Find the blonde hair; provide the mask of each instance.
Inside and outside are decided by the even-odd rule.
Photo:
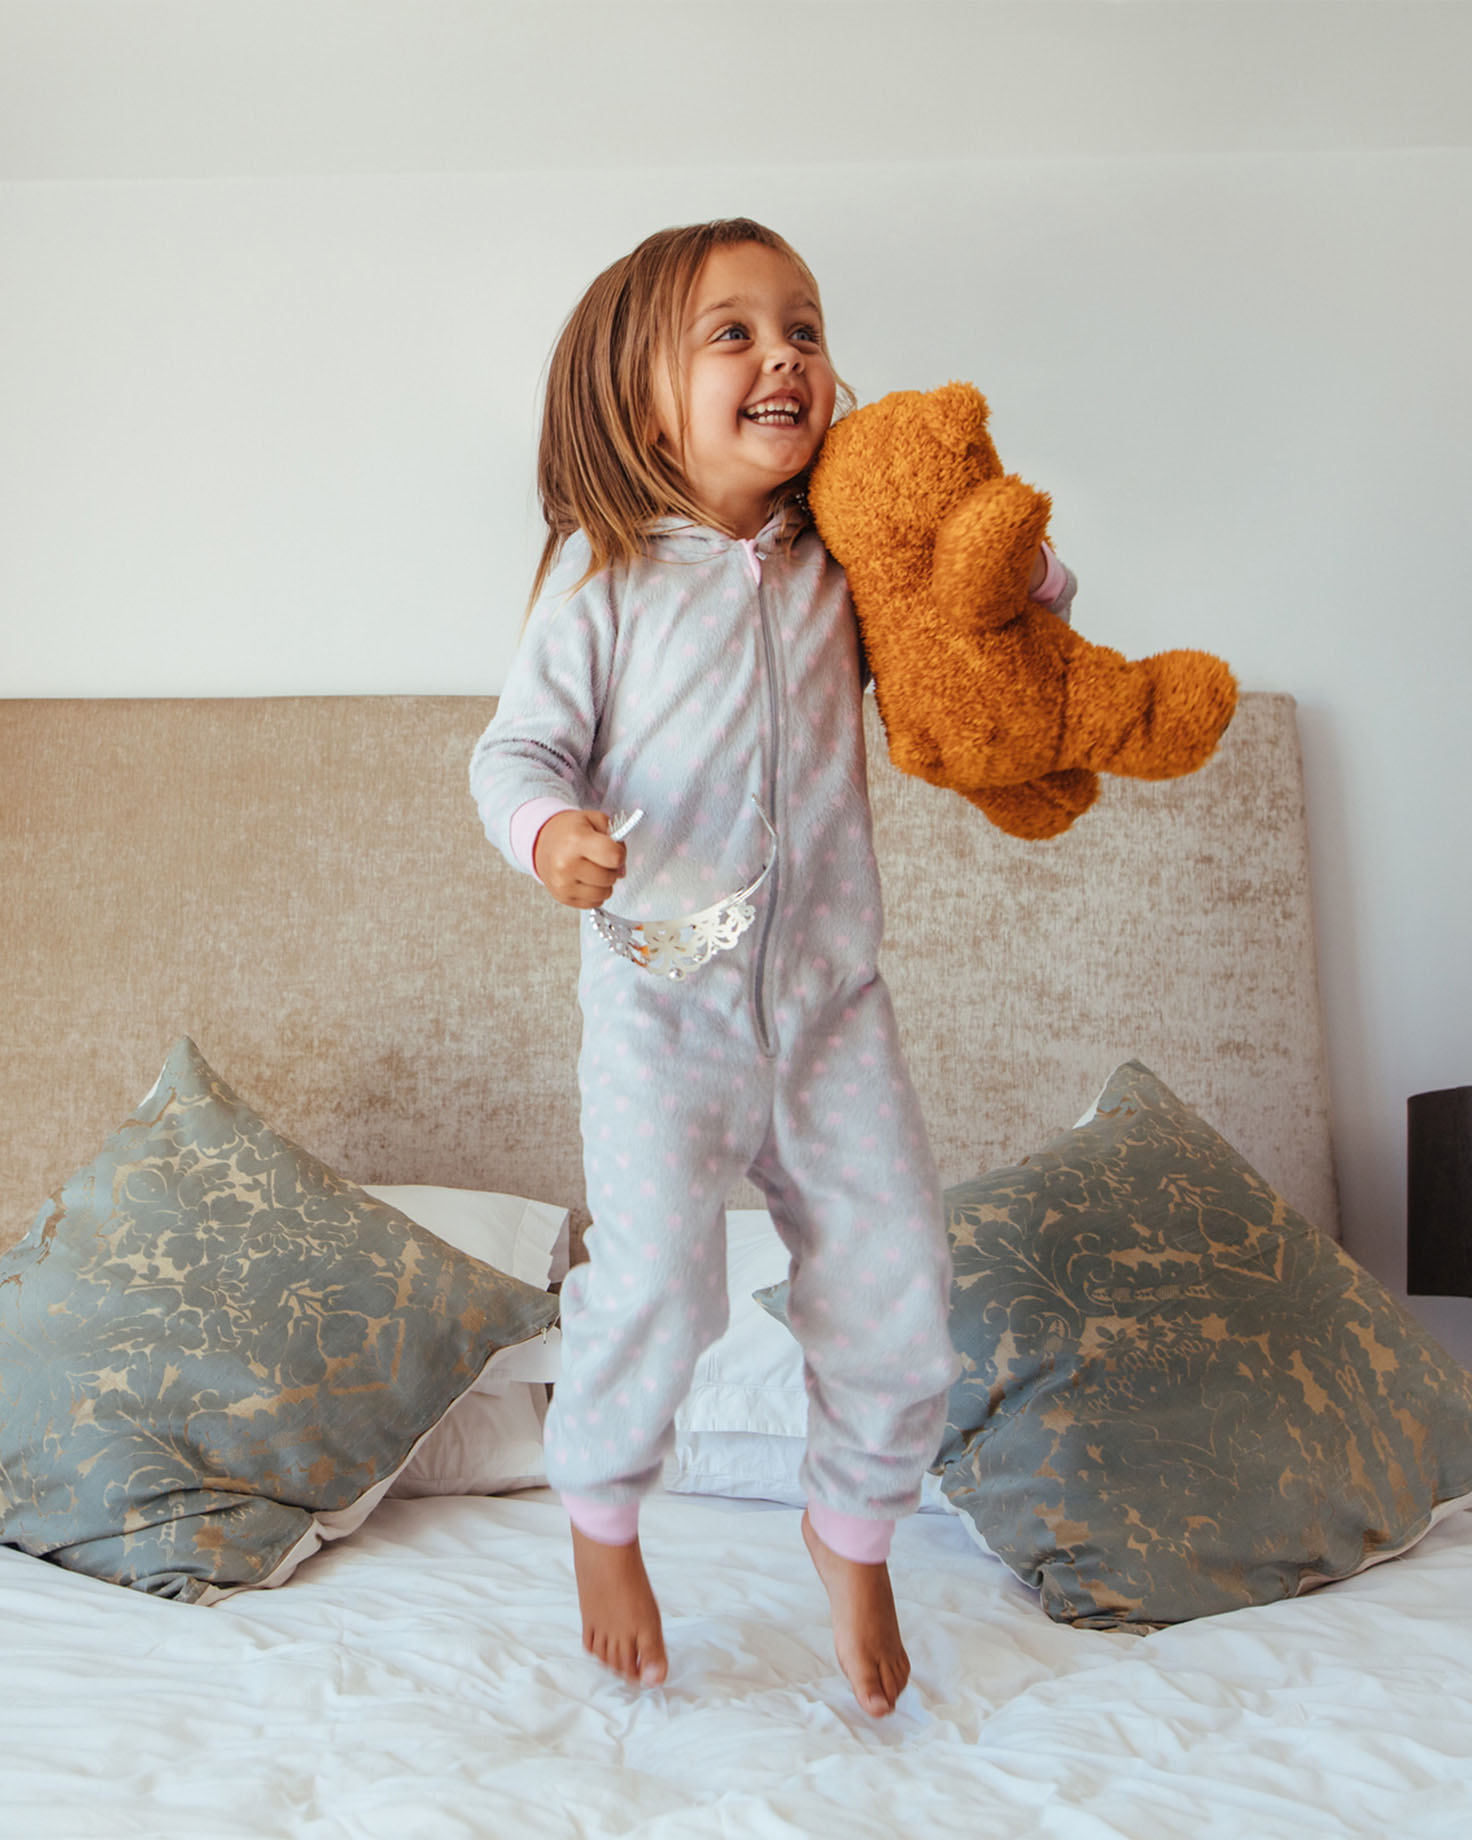
[[[747,218],[735,218],[661,230],[602,272],[588,288],[563,326],[548,366],[537,468],[538,497],[548,532],[528,603],[534,604],[567,538],[580,529],[590,545],[589,564],[577,585],[642,553],[646,532],[657,517],[673,513],[703,524],[709,516],[694,500],[677,461],[648,437],[655,415],[656,365],[667,361],[677,412],[683,422],[684,406],[676,354],[680,328],[692,288],[709,253],[718,248],[754,242],[779,252],[793,264],[818,303],[818,286],[807,265],[781,235]],[[774,496],[773,513],[801,499],[804,481],[800,476]],[[839,380],[840,413],[853,406],[852,392]]]

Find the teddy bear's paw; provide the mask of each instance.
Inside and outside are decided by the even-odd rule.
[[[1100,786],[1096,773],[1082,769],[1065,769],[1016,785],[985,788],[962,794],[998,828],[1011,836],[1029,841],[1050,839],[1065,832],[1095,801]]]
[[[1148,687],[1139,714],[1108,763],[1096,762],[1115,774],[1152,780],[1178,777],[1197,770],[1212,755],[1236,708],[1237,688],[1232,672],[1222,660],[1202,651],[1174,650],[1141,660],[1135,668]]]
[[[900,771],[939,786],[948,785],[944,752],[936,738],[920,725],[912,722],[906,725],[892,725],[887,730],[891,763]],[[881,705],[881,717],[885,713]]]
[[[1047,495],[1031,487],[1013,474],[979,483],[947,514],[936,535],[932,573],[932,595],[935,609],[944,622],[967,631],[992,630],[1006,624],[1028,608],[1031,573],[1047,527],[1050,505]]]

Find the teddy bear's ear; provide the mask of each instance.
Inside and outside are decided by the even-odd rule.
[[[968,382],[952,381],[924,396],[924,411],[927,423],[935,439],[955,452],[961,453],[985,442],[988,411],[986,400],[976,387]]]

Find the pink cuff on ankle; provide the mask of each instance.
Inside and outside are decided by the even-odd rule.
[[[561,1502],[573,1525],[590,1540],[609,1545],[628,1545],[637,1539],[639,1503],[609,1504],[592,1501],[562,1493]]]
[[[807,1505],[808,1520],[822,1542],[837,1555],[853,1563],[880,1564],[887,1560],[894,1529],[894,1520],[864,1518],[842,1514],[810,1499]]]

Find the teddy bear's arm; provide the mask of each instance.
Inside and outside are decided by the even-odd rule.
[[[942,623],[958,631],[993,631],[1029,608],[1033,572],[1046,531],[1050,507],[1048,497],[1012,475],[979,483],[960,500],[942,522],[936,536],[931,579],[932,602]]]

